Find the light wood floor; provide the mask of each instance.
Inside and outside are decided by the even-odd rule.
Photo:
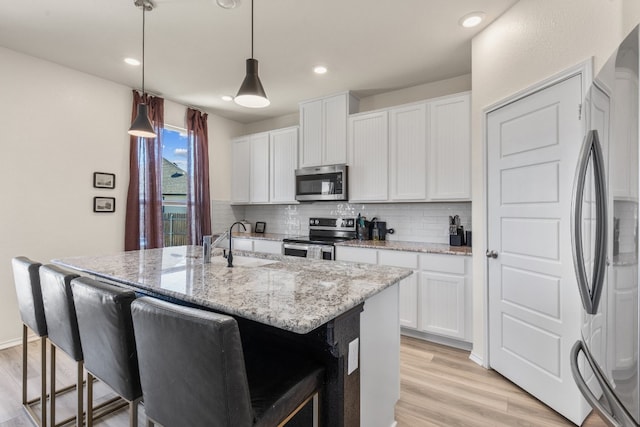
[[[469,352],[403,336],[401,343],[401,396],[396,408],[396,418],[399,427],[458,426],[510,426],[573,426],[573,424],[494,371],[484,369],[469,359]],[[592,413],[582,426],[604,427],[607,425],[596,415]]]
[[[401,354],[401,396],[396,408],[396,418],[399,427],[462,426],[477,427],[494,426],[573,426],[571,423],[493,371],[486,370],[469,360],[469,352],[439,345],[407,337],[402,337]],[[0,427],[19,427],[32,425],[20,405],[21,363],[21,346],[0,351]],[[37,395],[39,384],[39,342],[31,342],[29,346],[29,384],[30,396]],[[57,351],[59,387],[75,382],[75,364]],[[128,414],[125,410],[95,422],[97,426],[109,427],[128,426]],[[58,399],[58,418],[72,415],[75,402],[75,391]],[[100,402],[113,395],[104,385],[95,384],[96,401]],[[598,417],[592,414],[583,425],[590,427],[606,426]],[[139,426],[145,426],[144,408],[140,405]]]

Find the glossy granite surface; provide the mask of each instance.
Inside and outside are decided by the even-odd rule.
[[[416,242],[391,241],[387,240],[383,241],[377,240],[352,240],[338,243],[335,246],[340,246],[366,248],[403,251],[426,253],[457,255],[472,255],[471,247],[465,246],[452,246],[444,244]]]
[[[171,297],[301,334],[309,332],[363,302],[370,297],[410,275],[412,271],[407,269],[328,261],[252,253],[245,254],[275,262],[260,266],[242,266],[242,252],[234,251],[236,267],[228,268],[219,251],[215,251],[210,264],[203,264],[201,246],[182,246],[140,251],[123,252],[111,255],[74,257],[54,260],[55,264],[140,289]]]
[[[472,248],[468,246],[452,246],[445,244],[418,242],[411,242],[386,240],[382,241],[378,240],[352,240],[343,242],[336,243],[336,246],[344,246],[366,248],[392,250],[412,252],[458,255],[464,255],[468,256],[472,255]],[[232,237],[237,238],[257,239],[277,241],[281,241],[285,238],[294,237],[289,235],[273,233],[238,233],[234,232]]]

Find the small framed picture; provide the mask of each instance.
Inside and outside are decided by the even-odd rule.
[[[265,232],[266,224],[265,222],[256,222],[254,233],[263,233]]]
[[[93,188],[98,188],[115,189],[115,178],[116,178],[115,174],[100,172],[94,172],[93,177]]]
[[[115,207],[116,199],[113,197],[94,197],[93,208],[93,212],[104,213],[110,213],[115,212]]]

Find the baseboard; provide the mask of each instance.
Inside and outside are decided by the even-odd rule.
[[[445,337],[440,336],[410,329],[401,328],[401,334],[404,335],[444,345],[468,351],[472,351],[472,343],[468,342]]]
[[[484,365],[484,361],[482,357],[480,357],[472,351],[470,354],[469,359],[475,363],[483,367],[487,368],[488,367]]]
[[[0,343],[0,350],[2,350],[20,345],[22,344],[22,339],[20,338],[18,339],[7,341]],[[32,340],[34,339],[30,339],[30,341]]]

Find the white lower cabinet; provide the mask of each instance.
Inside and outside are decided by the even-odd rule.
[[[255,239],[253,242],[253,251],[256,252],[275,254],[282,254],[282,242],[280,241],[267,240],[259,239]]]
[[[428,254],[400,251],[336,246],[336,260],[401,267],[414,270],[414,274],[406,278],[400,283],[399,306],[399,321],[403,328],[440,336],[459,341],[472,342],[471,267],[471,257],[445,254]]]
[[[255,239],[233,236],[232,248],[235,250],[275,254],[282,254],[282,242],[274,240]]]
[[[400,325],[404,327],[414,328],[418,328],[418,274],[416,270],[418,270],[418,254],[407,252],[383,250],[378,250],[378,265],[393,266],[414,269],[414,274],[402,280],[400,284],[400,294],[399,298],[400,304],[399,311],[400,321]]]
[[[463,340],[465,339],[465,277],[439,273],[421,272],[420,277],[420,298],[421,314],[420,329],[426,332],[447,336]]]

